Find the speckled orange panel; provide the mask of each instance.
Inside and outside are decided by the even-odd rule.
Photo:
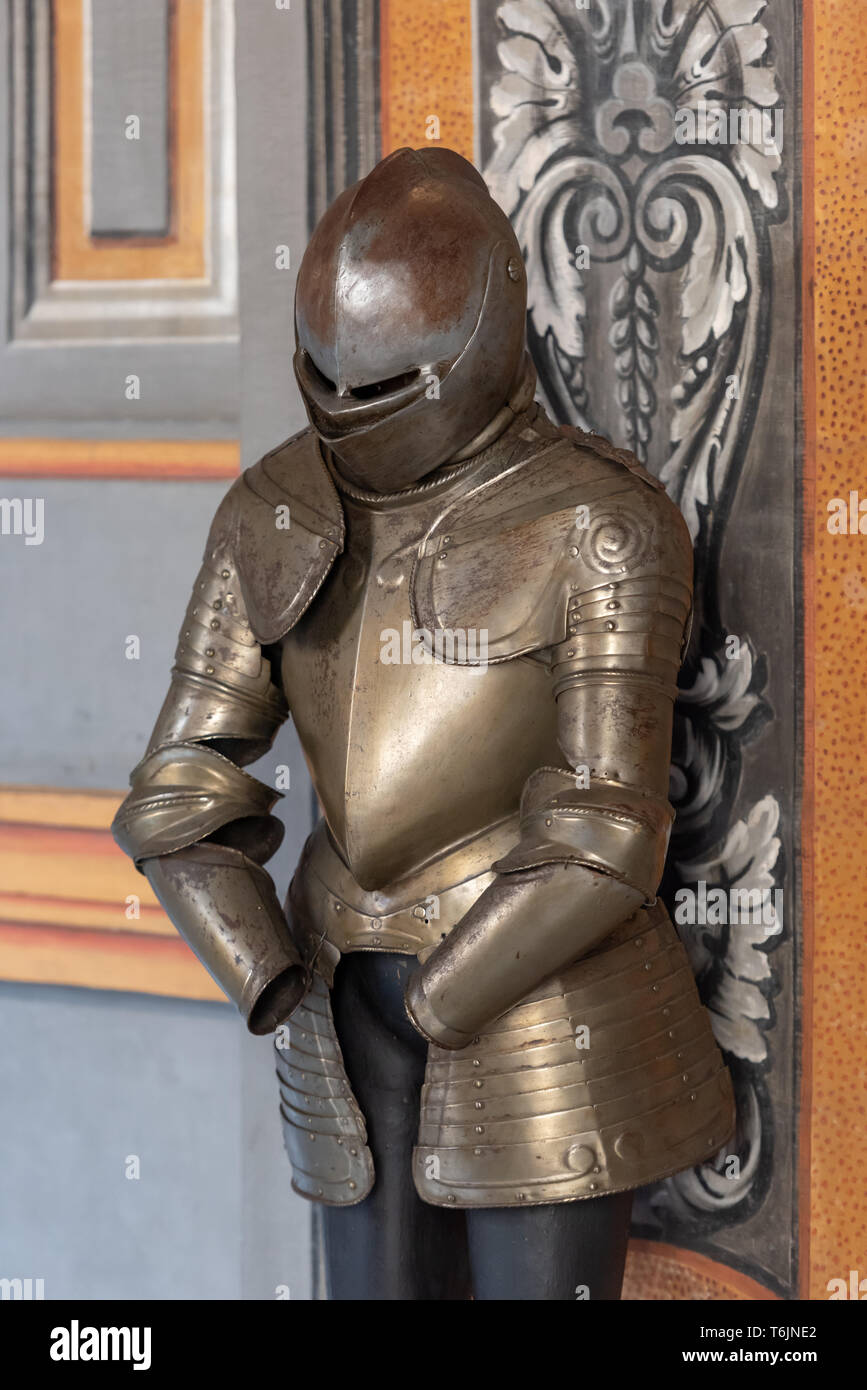
[[[863,0],[823,0],[813,5],[813,73],[814,320],[815,390],[807,393],[807,440],[815,439],[815,498],[806,521],[814,527],[813,613],[814,825],[812,877],[814,898],[811,1057],[809,1206],[801,1208],[809,1226],[809,1271],[804,1287],[811,1298],[827,1299],[827,1281],[856,1269],[867,1277],[867,920],[867,754],[867,534],[828,534],[828,501],[857,492],[867,511],[867,447],[865,417],[867,298],[867,29]]]
[[[433,3],[421,3],[417,0],[381,0],[381,134],[383,155],[405,145],[415,148],[429,143],[446,145],[472,160],[474,151],[474,120],[471,0],[437,0]],[[429,117],[439,120],[439,139],[429,139]]]
[[[687,1301],[774,1300],[776,1296],[752,1280],[702,1255],[647,1241],[630,1241],[622,1294],[622,1301]]]

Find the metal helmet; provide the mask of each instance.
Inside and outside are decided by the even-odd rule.
[[[520,247],[507,217],[490,196],[481,176],[470,163],[448,148],[402,149],[382,160],[369,175],[338,197],[316,226],[300,266],[296,294],[296,375],[313,429],[334,452],[341,475],[361,487],[381,492],[403,489],[460,454],[497,416],[522,378],[527,288]]]

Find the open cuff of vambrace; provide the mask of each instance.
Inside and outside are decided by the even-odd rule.
[[[607,779],[590,778],[587,786],[580,785],[578,775],[561,769],[543,768],[530,776],[522,794],[520,822],[521,838],[515,848],[491,866],[496,873],[520,872],[552,863],[573,862],[604,873],[642,893],[649,904],[653,902],[662,875],[674,811],[663,797]]]

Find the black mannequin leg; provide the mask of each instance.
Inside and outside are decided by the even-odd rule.
[[[501,1208],[466,1212],[474,1296],[476,1300],[616,1300],[620,1298],[632,1203],[632,1192],[561,1204],[522,1208]]]
[[[464,1213],[438,1209],[420,1201],[412,1182],[412,1149],[417,1141],[420,1097],[427,1047],[405,1016],[402,999],[407,976],[415,961],[395,954],[359,954],[345,956],[336,972],[332,1001],[336,1027],[353,1091],[366,1119],[376,1174],[375,1188],[363,1202],[348,1208],[323,1208],[323,1229],[329,1298],[333,1300],[436,1300],[463,1299],[470,1296]]]

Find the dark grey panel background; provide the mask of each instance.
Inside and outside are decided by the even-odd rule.
[[[757,17],[770,36],[770,57],[785,115],[780,204],[771,213],[752,202],[760,278],[750,289],[760,302],[757,355],[765,376],[746,405],[747,424],[731,466],[736,483],[716,498],[714,551],[699,552],[710,610],[717,606],[723,631],[749,641],[757,659],[751,689],[764,707],[733,744],[732,778],[714,812],[719,844],[730,826],[764,798],[773,797],[779,805],[781,849],[773,872],[784,893],[785,934],[768,956],[772,976],[761,987],[771,1015],[763,1031],[768,1056],[755,1064],[731,1058],[745,1107],[749,1091],[757,1098],[757,1172],[741,1201],[696,1211],[668,1201],[663,1192],[646,1191],[636,1205],[636,1233],[690,1246],[727,1261],[783,1294],[794,1297],[797,1277],[798,1017],[800,919],[799,833],[800,551],[799,522],[801,454],[800,341],[800,13],[773,2]],[[563,73],[539,64],[539,82],[556,92],[562,144],[535,180],[556,166],[560,148],[614,166],[617,162],[599,144],[598,110],[610,96],[617,45],[604,57],[594,50],[588,29],[594,19],[562,0],[544,6],[569,37],[578,73],[569,108],[559,106]],[[627,445],[609,334],[612,323],[610,295],[619,270],[600,263],[585,272],[588,317],[583,372],[584,400],[577,393],[559,418],[580,419],[622,445]],[[538,35],[531,0],[475,0],[479,164],[486,168],[495,154],[491,89],[505,74],[498,49],[509,30]],[[659,375],[655,387],[660,405],[647,465],[659,474],[669,453],[670,390],[677,378],[681,322],[675,272],[652,279],[658,299]],[[628,9],[636,17],[641,59],[649,63],[665,97],[665,63],[640,36],[660,7],[614,0],[604,13],[613,19],[614,38],[622,41]],[[707,846],[674,835],[671,856],[687,859]],[[730,6],[721,26],[750,22],[755,5]],[[676,9],[698,22],[703,6],[685,3]]]
[[[45,1278],[47,1297],[274,1298],[277,1286],[288,1285],[293,1299],[310,1296],[309,1207],[290,1190],[290,1171],[282,1147],[270,1040],[248,1038],[232,1007],[144,996],[0,984],[0,1277]],[[45,541],[27,548],[22,537],[0,536],[0,782],[120,790],[142,751],[167,687],[177,634],[213,513],[225,489],[220,483],[2,478],[0,495],[45,498]],[[230,372],[213,371],[213,344],[27,348],[27,361],[52,361],[64,383],[63,408],[29,376],[23,355],[10,371],[10,352],[0,353],[0,429],[6,433],[108,435],[236,434],[238,398],[243,390],[242,445],[245,463],[302,426],[303,417],[291,374],[293,274],[274,269],[274,245],[288,243],[296,267],[306,240],[305,9],[237,5],[236,37],[242,340]],[[279,809],[288,834],[271,867],[283,893],[310,823],[310,788],[293,730],[289,724],[255,772],[269,782],[281,762],[291,767],[291,787]],[[146,424],[116,384],[144,362],[148,394]],[[124,1180],[122,1162],[128,1152],[142,1158],[142,1180]],[[123,639],[134,632],[141,638],[141,660],[126,661]],[[0,6],[0,45],[8,39],[6,5]],[[4,169],[9,131],[1,122]],[[189,430],[186,407],[199,414]]]

